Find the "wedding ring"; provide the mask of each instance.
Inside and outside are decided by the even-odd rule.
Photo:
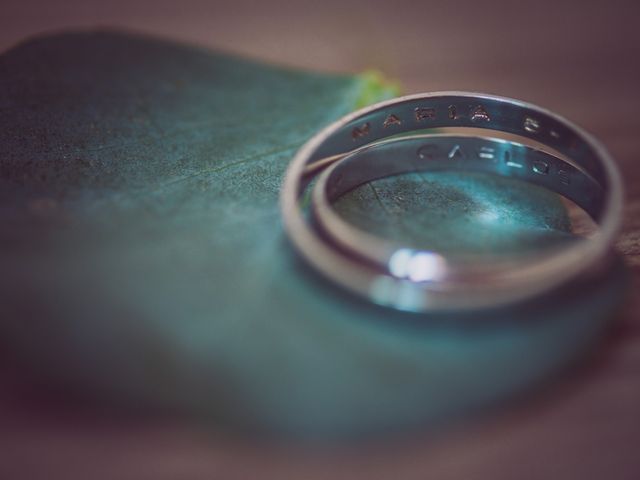
[[[494,307],[534,297],[574,279],[595,272],[607,262],[620,221],[622,198],[621,179],[614,162],[606,149],[589,134],[562,117],[536,106],[507,98],[463,92],[443,92],[408,96],[377,104],[347,116],[321,131],[298,151],[288,169],[281,193],[281,206],[285,228],[294,246],[310,265],[334,282],[378,304],[416,312]],[[391,174],[431,168],[492,172],[539,184],[571,199],[591,215],[600,228],[592,237],[560,249],[546,249],[533,257],[487,267],[456,265],[437,252],[414,251],[348,228],[334,228],[337,224],[330,215],[330,198],[340,193],[340,181],[347,188]],[[541,149],[506,141],[498,147],[495,139],[482,138],[444,137],[436,142],[414,136],[379,142],[384,139],[417,131],[445,127],[472,127],[505,132],[542,145]],[[312,204],[320,229],[311,222],[300,200],[315,178],[321,186],[314,192]],[[352,177],[350,181],[338,180],[340,172]],[[387,149],[395,149],[393,157],[383,154]],[[447,148],[436,155],[434,147],[440,149]],[[321,204],[324,193],[327,201]]]
[[[347,252],[384,269],[388,268],[391,274],[398,277],[429,279],[435,275],[442,284],[446,279],[466,282],[471,279],[470,274],[482,271],[484,275],[501,270],[507,274],[506,281],[510,281],[509,271],[522,266],[525,261],[537,261],[538,253],[527,259],[521,254],[516,258],[501,262],[501,255],[493,255],[485,262],[472,255],[473,265],[458,254],[456,261],[447,258],[447,269],[421,270],[411,266],[411,257],[427,258],[436,254],[430,251],[422,251],[363,231],[341,217],[331,205],[341,196],[359,186],[385,177],[413,172],[444,171],[455,171],[489,173],[517,178],[562,194],[594,218],[602,211],[604,197],[601,186],[591,177],[564,159],[523,144],[489,137],[437,134],[396,138],[362,147],[333,163],[319,175],[313,187],[311,209],[316,223],[326,237]],[[547,172],[568,171],[573,180],[570,185],[554,182]]]

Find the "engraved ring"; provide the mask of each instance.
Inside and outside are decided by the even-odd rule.
[[[311,207],[314,219],[324,235],[344,250],[382,268],[389,268],[392,274],[401,278],[417,278],[435,280],[444,272],[436,269],[417,271],[411,257],[419,256],[423,266],[429,257],[436,263],[442,263],[443,257],[432,252],[407,248],[408,245],[385,239],[359,229],[341,217],[331,206],[339,197],[360,185],[388,176],[411,172],[444,170],[449,171],[485,172],[518,178],[562,194],[582,208],[594,219],[602,209],[603,191],[597,181],[562,158],[524,144],[489,137],[437,134],[396,138],[357,149],[325,169],[318,177],[314,185]],[[458,282],[468,282],[472,272],[477,274],[480,270],[486,275],[492,270],[496,275],[500,269],[506,276],[504,281],[510,281],[510,270],[514,268],[513,259],[502,262],[504,256],[486,256],[486,265],[480,265],[477,256],[467,256],[476,262],[471,265],[466,257],[457,253],[455,259],[447,259],[447,277]],[[537,252],[527,259],[522,253],[517,258],[518,269],[527,261],[536,262],[539,256]],[[563,172],[563,179],[571,178],[570,185],[558,180],[557,172]]]
[[[295,248],[314,268],[339,285],[378,304],[416,312],[494,307],[534,297],[576,278],[598,271],[611,257],[612,243],[620,223],[622,200],[621,180],[614,161],[604,147],[588,133],[562,117],[536,106],[508,98],[464,92],[442,92],[408,96],[380,103],[346,116],[318,133],[298,151],[287,171],[281,194],[281,206],[285,228]],[[332,210],[331,202],[350,189],[374,179],[406,172],[434,169],[484,171],[517,178],[543,186],[572,200],[586,211],[601,228],[589,239],[515,260],[485,262],[480,265],[459,264],[436,253],[410,249],[359,230],[343,220]],[[442,127],[483,128],[521,137],[535,146],[476,135],[415,135],[383,140],[417,131]],[[300,199],[314,180],[311,220]]]

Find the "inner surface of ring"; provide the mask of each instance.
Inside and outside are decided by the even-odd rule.
[[[602,191],[608,191],[609,187],[605,172],[595,153],[579,132],[574,131],[562,120],[547,112],[532,109],[525,105],[491,97],[458,95],[450,94],[422,99],[409,99],[384,109],[374,110],[347,123],[322,142],[307,160],[307,166],[325,158],[351,151],[381,139],[408,132],[431,128],[464,127],[491,129],[522,136],[547,145],[575,163],[577,168],[550,169],[547,173],[536,173],[550,177],[546,186],[568,197],[573,184],[581,182],[582,170],[599,184]],[[583,207],[597,222],[604,210],[604,194],[599,200]]]
[[[551,190],[573,201],[597,221],[604,206],[604,191],[598,181],[561,158],[523,144],[493,138],[453,135],[422,135],[389,140],[361,148],[338,161],[322,176],[315,188],[324,190],[328,202],[332,203],[347,192],[365,183],[389,176],[412,172],[429,171],[458,171],[490,173],[519,179]]]

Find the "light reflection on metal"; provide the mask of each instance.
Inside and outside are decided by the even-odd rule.
[[[398,278],[405,278],[415,282],[421,282],[434,281],[441,278],[446,269],[446,261],[442,256],[432,252],[411,250],[412,249],[400,249],[393,254],[389,261],[389,270],[392,275]]]

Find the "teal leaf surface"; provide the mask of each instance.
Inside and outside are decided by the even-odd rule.
[[[36,39],[17,46],[0,58],[0,199],[2,286],[0,333],[13,352],[48,381],[126,408],[178,412],[202,422],[234,428],[317,436],[339,436],[419,425],[432,427],[495,404],[539,382],[592,344],[604,325],[620,282],[616,280],[585,287],[589,303],[571,295],[517,312],[496,312],[451,318],[410,316],[368,305],[318,279],[297,258],[283,233],[277,200],[284,171],[296,149],[317,130],[365,102],[391,95],[391,90],[368,76],[339,76],[295,71],[157,39],[110,32],[62,34]],[[563,232],[568,226],[561,202],[537,191],[546,207],[543,214],[526,210],[509,218],[527,218],[520,228]],[[470,178],[459,184],[445,182],[446,195],[466,190],[465,198],[478,192],[483,180]],[[342,214],[362,217],[363,196],[355,192],[340,204]],[[491,188],[483,188],[483,205],[491,201]],[[447,202],[441,202],[440,211],[450,211]],[[513,194],[526,200],[527,190]],[[438,236],[428,221],[423,226]]]

